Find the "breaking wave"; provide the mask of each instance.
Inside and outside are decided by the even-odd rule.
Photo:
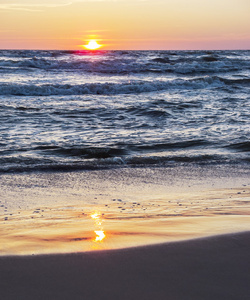
[[[175,89],[200,89],[212,87],[220,87],[227,84],[233,84],[242,83],[242,80],[229,80],[217,76],[211,77],[207,76],[205,77],[186,79],[178,79],[166,81],[156,81],[136,80],[127,82],[115,83],[88,83],[75,85],[67,84],[46,84],[42,85],[16,84],[0,84],[0,95],[36,96],[63,95],[84,95],[89,94],[102,95],[144,93]],[[250,79],[246,80],[243,80],[245,84],[250,81]]]
[[[215,52],[215,54],[190,52],[183,52],[179,51],[173,52],[154,52],[150,51],[142,52],[137,51],[131,52],[112,51],[108,52],[98,52],[94,55],[85,52],[63,51],[29,51],[26,53],[25,51],[13,52],[14,53],[0,51],[0,68],[9,69],[10,72],[17,70],[23,69],[27,71],[27,69],[52,70],[60,70],[77,71],[89,73],[114,74],[161,73],[159,74],[171,73],[182,74],[217,73],[241,70],[250,70],[250,61],[246,59],[242,59],[241,54],[244,58],[244,52],[240,53],[233,58],[227,56],[227,52]]]

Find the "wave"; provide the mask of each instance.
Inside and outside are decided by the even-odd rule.
[[[243,58],[239,55],[233,59],[225,54],[215,53],[211,54],[205,53],[188,53],[184,55],[180,52],[173,53],[163,52],[139,52],[133,51],[129,52],[113,51],[101,52],[91,56],[86,52],[58,51],[25,52],[19,53],[20,51],[15,54],[2,56],[0,51],[0,68],[9,68],[10,72],[13,71],[23,69],[26,71],[30,69],[79,71],[90,73],[113,74],[163,73],[190,74],[209,73],[214,74],[242,70],[250,70],[250,64],[249,60]]]
[[[128,157],[112,157],[99,159],[95,159],[83,161],[67,162],[59,162],[47,160],[23,159],[20,158],[16,161],[6,163],[0,165],[0,173],[11,173],[34,172],[53,172],[64,171],[68,172],[70,171],[110,169],[119,168],[133,168],[162,167],[174,167],[182,165],[208,165],[237,164],[242,163],[245,165],[250,163],[249,157],[244,157],[240,159],[234,159],[227,156],[219,155],[197,155],[193,156],[177,155],[175,156],[154,156],[144,157],[140,156]]]
[[[0,152],[0,173],[48,171],[50,172],[59,171],[65,171],[88,170],[108,168],[153,167],[161,167],[176,166],[184,164],[209,165],[214,164],[250,164],[249,154],[241,152],[250,152],[250,146],[249,141],[225,145],[203,139],[193,139],[189,140],[157,143],[137,144],[124,143],[118,142],[112,145],[100,147],[79,145],[61,145],[43,144],[27,148],[7,149]],[[225,152],[225,148],[233,150]]]
[[[190,148],[197,148],[205,146],[213,145],[215,144],[205,140],[199,139],[194,140],[186,140],[179,142],[157,143],[150,143],[142,145],[138,144],[123,144],[118,142],[115,146],[111,147],[84,147],[78,146],[64,147],[49,145],[43,145],[35,147],[32,151],[42,151],[47,154],[52,155],[69,156],[78,157],[86,159],[90,159],[94,158],[98,159],[103,158],[120,157],[129,156],[132,152],[141,153],[150,151],[151,152],[160,152],[166,150],[174,150]]]
[[[236,84],[245,85],[249,85],[250,83],[250,78],[246,78],[234,79],[221,78],[219,79],[225,83],[225,84],[232,85]]]
[[[210,87],[220,87],[226,84],[228,80],[218,77],[211,77],[205,76],[205,77],[186,79],[178,79],[166,81],[155,81],[137,80],[119,83],[90,83],[74,85],[66,84],[49,84],[39,85],[17,84],[0,84],[0,95],[32,96],[68,95],[85,95],[89,94],[102,95],[129,94],[133,94],[153,92],[165,90],[180,89],[202,89]],[[232,84],[232,81],[228,82]]]
[[[190,140],[177,142],[169,143],[160,143],[144,145],[132,146],[137,150],[146,150],[157,151],[170,150],[181,149],[198,147],[211,145],[213,143],[209,143],[211,142],[204,140],[199,139],[195,140]]]
[[[213,144],[205,140],[198,139],[194,140],[189,140],[178,142],[159,143],[137,144],[124,144],[119,142],[111,146],[100,147],[88,146],[71,146],[41,145],[29,148],[20,148],[16,150],[4,150],[0,151],[1,158],[4,155],[10,155],[12,156],[4,157],[2,163],[7,162],[12,162],[19,163],[19,158],[11,155],[17,153],[21,154],[29,152],[36,153],[45,157],[50,157],[50,159],[56,159],[56,157],[63,157],[65,158],[74,157],[87,160],[90,159],[102,159],[118,157],[126,157],[128,160],[131,154],[131,153],[135,153],[142,154],[149,151],[153,153],[160,152],[167,150],[173,150],[191,148],[198,148],[203,146],[207,146]],[[29,162],[33,163],[31,159],[27,158]],[[26,160],[25,155],[22,159]]]
[[[105,147],[84,147],[86,148],[80,147],[68,147],[44,146],[39,146],[35,148],[34,149],[34,150],[45,151],[49,154],[55,155],[72,156],[80,157],[86,159],[90,159],[95,158],[99,159],[112,157],[121,156],[125,155],[127,153],[124,149]]]
[[[227,148],[242,152],[250,152],[250,141],[245,141],[247,142],[236,143],[228,145],[225,147]]]

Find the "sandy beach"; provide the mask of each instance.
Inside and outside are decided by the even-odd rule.
[[[233,233],[248,231],[250,223],[250,186],[248,169],[235,172],[233,169],[195,168],[161,168],[109,170],[87,172],[14,174],[1,176],[0,203],[0,256],[17,255],[29,255],[74,253],[87,251],[119,249],[184,240]],[[102,234],[104,239],[100,241],[97,234]]]
[[[161,169],[161,168],[110,170],[88,172],[11,174],[1,175],[0,271],[0,283],[1,299],[11,300],[104,299],[145,299],[194,300],[249,299],[250,289],[250,262],[249,169],[229,169],[201,168],[183,168]]]
[[[186,300],[190,299],[217,300],[225,299],[230,300],[249,299],[250,289],[250,258],[249,254],[250,248],[250,232],[212,237],[203,239],[118,250],[91,252],[76,254],[17,257],[0,257],[0,264],[1,273],[0,278],[1,299],[15,300],[52,299],[132,299],[153,299]]]

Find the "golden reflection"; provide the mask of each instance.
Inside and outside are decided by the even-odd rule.
[[[100,218],[100,213],[95,212],[95,214],[94,212],[91,216],[92,219],[96,219],[95,220]]]
[[[94,241],[97,242],[101,242],[106,236],[103,230],[99,231],[93,231],[96,233],[96,237]]]
[[[102,216],[100,212],[95,212],[90,215],[91,217],[95,222],[95,228],[98,229],[93,232],[96,234],[96,235],[95,239],[92,240],[95,242],[101,242],[105,239],[106,235],[103,229],[102,225],[103,219],[102,221]]]

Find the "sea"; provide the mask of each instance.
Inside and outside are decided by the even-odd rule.
[[[46,171],[50,172],[63,171],[159,167],[190,165],[229,165],[246,166],[250,164],[250,51],[59,51],[0,50],[0,173],[12,173]]]

